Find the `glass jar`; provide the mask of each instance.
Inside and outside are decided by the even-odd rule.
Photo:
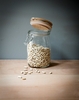
[[[25,41],[25,45],[27,45],[27,59],[28,65],[31,67],[35,67],[33,68],[37,67],[35,68],[39,67],[37,68],[41,67],[39,68],[48,67],[50,64],[51,56],[50,58],[51,54],[51,50],[50,45],[51,47],[50,42],[49,34],[50,36],[50,31],[46,31],[36,30],[29,30],[28,33],[27,37]]]

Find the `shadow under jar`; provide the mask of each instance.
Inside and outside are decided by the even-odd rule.
[[[51,50],[50,39],[49,34],[50,36],[50,31],[46,31],[36,30],[30,30],[29,32],[28,30],[28,33],[27,37],[25,41],[25,43],[27,46],[27,61],[29,66],[32,67],[41,68],[48,67],[50,65],[51,55]]]

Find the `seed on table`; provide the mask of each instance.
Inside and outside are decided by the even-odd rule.
[[[52,72],[49,72],[49,74],[52,74]]]
[[[26,75],[26,73],[23,74]]]
[[[24,78],[23,76],[22,80],[26,80],[25,76]]]
[[[36,71],[39,73],[40,73],[40,71]]]
[[[25,75],[28,73],[26,72],[22,73]]]
[[[30,68],[31,71],[33,71],[33,68]]]
[[[22,76],[18,76],[18,78],[22,78]]]
[[[21,71],[21,74],[25,73],[23,72],[25,71]]]
[[[31,74],[31,72],[28,72],[28,74]]]
[[[44,71],[41,72],[44,74],[46,74],[46,72]]]
[[[30,72],[33,73],[33,71]]]
[[[28,73],[28,71],[23,71],[26,73]]]

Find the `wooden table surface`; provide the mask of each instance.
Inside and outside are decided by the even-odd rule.
[[[41,73],[36,73],[35,70],[35,68],[33,68],[33,73],[25,75],[21,74],[21,71],[24,70],[24,66],[28,66],[26,60],[0,60],[0,100],[79,100],[79,60],[52,60],[51,62],[51,66],[48,68],[41,68],[43,69],[38,68],[38,69],[40,72]],[[26,80],[23,80],[17,77],[20,75],[23,77],[26,77]],[[42,71],[45,71],[46,73],[47,74],[43,74]],[[28,67],[28,72],[30,71],[30,67]],[[52,71],[52,74],[50,74],[48,73]]]

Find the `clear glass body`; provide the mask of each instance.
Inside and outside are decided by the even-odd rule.
[[[28,30],[28,35],[26,40],[27,50],[27,61],[29,66],[32,67],[37,67],[35,68],[40,67],[40,68],[43,67],[48,67],[50,64],[51,56],[50,58],[51,53],[50,40],[50,36],[49,38],[50,32],[51,31],[46,31],[34,30],[30,30],[29,32]]]

